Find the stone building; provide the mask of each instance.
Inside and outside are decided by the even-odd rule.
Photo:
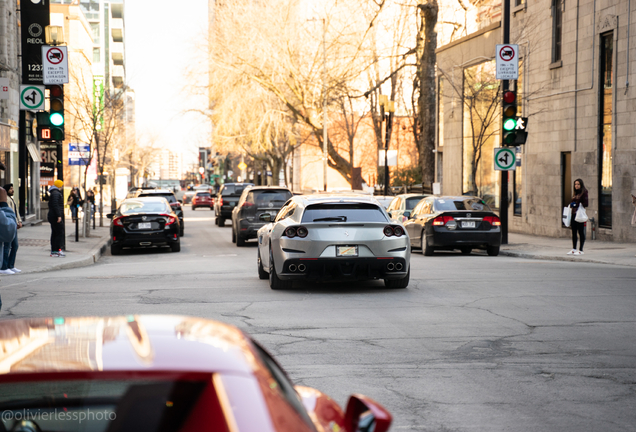
[[[630,0],[593,0],[528,2],[512,0],[510,43],[519,45],[520,58],[519,79],[515,85],[520,96],[519,110],[528,120],[528,138],[526,144],[517,148],[520,164],[515,171],[509,171],[509,231],[559,237],[569,236],[570,232],[561,223],[562,208],[571,201],[573,180],[582,178],[589,192],[588,215],[595,221],[587,224],[588,239],[595,224],[597,239],[636,242],[636,228],[630,225],[633,208],[630,194],[636,194],[636,91],[630,87],[630,77],[635,67],[636,33],[631,27],[631,21],[636,19],[636,13],[630,13]],[[493,22],[438,49],[438,180],[442,180],[443,194],[479,193],[495,207],[499,207],[500,174],[493,168],[493,147],[500,147],[500,95],[494,73],[495,45],[502,42],[501,22]],[[489,110],[493,101],[497,108],[494,112]]]

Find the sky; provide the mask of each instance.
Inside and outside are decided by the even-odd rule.
[[[191,96],[189,90],[197,84],[186,78],[186,68],[201,64],[204,59],[204,44],[207,37],[207,0],[189,0],[185,2],[162,0],[125,0],[125,11],[126,72],[129,86],[136,92],[136,121],[137,133],[142,142],[154,138],[157,146],[183,153],[188,163],[196,161],[198,146],[208,146],[209,124],[202,115],[194,113],[184,114],[189,109],[206,109],[206,98]]]

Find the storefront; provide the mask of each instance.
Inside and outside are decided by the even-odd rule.
[[[40,197],[39,193],[40,185],[40,152],[35,132],[33,134],[35,117],[33,113],[26,111],[20,111],[20,120],[25,126],[21,128],[19,148],[19,175],[20,179],[19,186],[19,210],[26,222],[38,220],[40,211]]]

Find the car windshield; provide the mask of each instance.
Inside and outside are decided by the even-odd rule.
[[[302,218],[302,223],[313,222],[386,222],[388,221],[381,209],[377,205],[369,203],[330,203],[326,204],[318,204],[310,205],[306,208]]]
[[[272,207],[276,207],[280,208],[292,195],[291,192],[284,190],[275,190],[269,191],[254,191],[255,199],[255,203],[257,207],[268,207],[272,203]]]
[[[421,195],[423,196],[411,197],[406,199],[406,210],[411,210],[415,208],[415,207],[425,196]]]
[[[158,201],[132,200],[125,200],[119,208],[119,212],[123,215],[138,213],[158,213],[167,212],[171,211],[167,208],[167,203],[157,200]]]
[[[492,211],[488,205],[482,200],[477,198],[459,198],[455,199],[435,199],[435,210],[440,211],[454,211],[458,210],[467,211],[485,211],[489,212]]]
[[[109,430],[142,430],[148,432],[176,432],[181,430],[207,383],[202,381],[183,381],[140,379],[129,379],[123,380],[83,380],[0,383],[0,430],[17,430],[15,426],[22,420],[26,419],[38,425],[32,430],[53,431],[88,431],[101,432]],[[219,429],[213,426],[213,430],[225,430],[224,426]]]

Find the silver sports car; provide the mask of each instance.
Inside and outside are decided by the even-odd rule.
[[[326,195],[294,196],[284,204],[272,223],[270,214],[260,215],[261,220],[269,222],[258,231],[258,251],[257,256],[258,274],[261,279],[268,279],[271,289],[290,289],[294,280],[354,280],[383,279],[388,288],[407,288],[410,275],[410,242],[402,224],[391,220],[384,209],[373,197],[353,194]]]

